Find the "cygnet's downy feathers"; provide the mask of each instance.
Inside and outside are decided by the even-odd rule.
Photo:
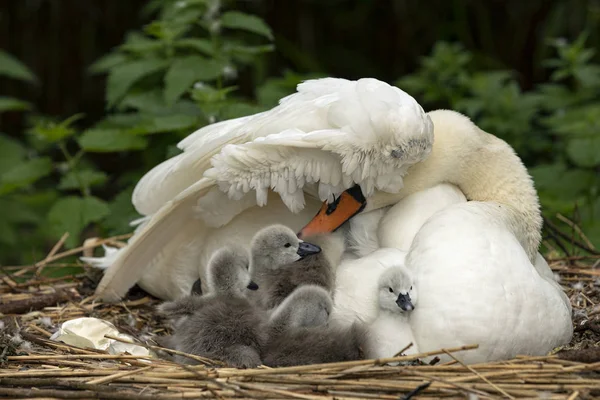
[[[417,299],[417,291],[413,284],[413,280],[409,271],[403,265],[389,268],[383,272],[379,279],[379,300],[380,308],[385,311],[394,312],[402,311],[407,312],[411,311],[415,308]]]
[[[314,285],[304,285],[294,290],[278,307],[274,309],[269,320],[269,337],[276,336],[286,330],[291,329],[305,327],[314,327],[324,325],[328,322],[333,305],[331,298],[327,291],[321,287]]]
[[[267,321],[266,313],[252,305],[244,295],[245,291],[256,286],[251,283],[248,271],[248,253],[238,248],[222,248],[210,260],[207,279],[210,292],[204,296],[190,295],[178,300],[165,303],[158,310],[170,317],[180,318],[174,326],[174,334],[164,341],[176,350],[223,361],[232,366],[245,368],[261,365],[260,350],[266,341],[266,333],[264,327]],[[194,363],[190,358],[178,356],[175,361],[182,363]]]
[[[320,247],[322,251],[316,254],[308,256],[298,261],[283,265],[260,276],[261,291],[257,292],[261,299],[261,305],[269,310],[278,305],[291,294],[293,290],[304,285],[315,285],[323,288],[332,295],[335,282],[335,273],[341,259],[344,249],[344,237],[335,233],[329,234],[317,235],[305,238],[307,241]]]
[[[366,331],[362,326],[355,324],[349,327],[344,327],[330,324],[327,320],[332,306],[329,294],[323,289],[317,286],[307,285],[295,290],[276,310],[270,320],[269,340],[263,352],[263,364],[273,367],[291,366],[355,360],[364,358],[362,348],[365,341]]]
[[[207,284],[209,293],[214,293],[234,295],[245,295],[246,289],[255,290],[259,288],[251,281],[249,269],[250,263],[248,252],[244,247],[237,245],[230,245],[216,251],[210,259],[207,272]]]
[[[390,267],[381,274],[378,281],[379,313],[377,317],[368,327],[368,334],[364,350],[367,358],[387,358],[395,356],[398,352],[412,342],[413,344],[408,353],[413,354],[419,352],[410,325],[409,314],[417,306],[417,292],[410,273],[403,265]]]
[[[275,224],[266,227],[257,232],[253,238],[251,245],[252,261],[252,272],[260,274],[266,271],[278,268],[279,266],[297,261],[307,256],[318,253],[322,250],[319,247],[307,242],[301,241],[291,229],[283,225]]]

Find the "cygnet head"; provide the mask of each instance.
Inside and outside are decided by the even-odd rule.
[[[253,260],[264,267],[274,269],[282,265],[288,264],[299,260],[310,255],[319,253],[321,250],[319,246],[300,240],[292,230],[286,226],[277,224],[264,228],[257,233],[252,240],[251,249]]]
[[[245,293],[246,289],[253,290],[258,290],[258,285],[251,281],[249,270],[249,256],[247,250],[243,247],[235,245],[231,245],[217,250],[213,255],[209,261],[207,269],[207,285],[211,293],[230,294],[240,295]]]
[[[327,291],[321,287],[316,285],[302,285],[294,290],[276,309],[271,318],[275,323],[283,328],[292,328],[320,326],[327,323],[333,307],[333,303],[331,297]]]
[[[415,308],[417,300],[417,291],[413,284],[413,280],[409,271],[404,266],[397,266],[389,268],[383,272],[380,278],[378,287],[379,291],[379,301],[381,309],[392,312],[410,312]]]

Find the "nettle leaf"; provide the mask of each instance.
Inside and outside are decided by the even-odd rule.
[[[572,161],[578,166],[587,168],[590,167],[594,167],[600,165],[600,137],[593,137],[589,138],[577,138],[569,140],[567,147],[567,154]]]
[[[179,48],[188,49],[192,49],[204,54],[208,56],[214,56],[215,50],[213,43],[209,39],[192,38],[184,38],[178,40],[174,43],[175,47]]]
[[[86,170],[72,171],[63,176],[57,188],[63,190],[79,189],[83,185],[87,187],[101,186],[103,184],[107,181],[108,177],[104,172],[95,170],[85,169]]]
[[[586,193],[596,178],[593,172],[580,169],[567,169],[565,164],[542,164],[529,169],[529,171],[533,178],[538,191],[555,199],[561,199],[572,200],[577,197]]]
[[[120,49],[126,51],[143,55],[150,53],[163,47],[163,43],[158,40],[152,39],[143,35],[138,32],[134,32],[129,34],[124,44],[120,46]]]
[[[0,49],[0,76],[5,76],[16,79],[31,82],[35,82],[36,80],[35,76],[27,66],[10,54]]]
[[[114,152],[130,150],[140,150],[147,147],[147,140],[143,137],[130,134],[123,130],[115,129],[89,129],[83,133],[81,137],[78,140],[79,145],[86,151],[91,152]]]
[[[167,103],[172,104],[197,81],[208,81],[216,79],[222,74],[225,67],[224,63],[214,60],[208,60],[200,56],[190,56],[183,58],[177,59],[168,70],[165,76],[165,90],[164,95]]]
[[[0,112],[11,111],[22,111],[31,109],[31,104],[27,102],[17,99],[8,97],[0,96]]]
[[[197,116],[193,116],[182,114],[178,114],[174,115],[170,115],[154,117],[151,118],[139,128],[139,132],[135,133],[150,134],[166,132],[171,132],[181,130],[188,130],[197,127],[199,121]]]
[[[167,60],[155,59],[146,59],[127,63],[114,67],[110,72],[107,83],[106,98],[109,107],[114,106],[127,92],[136,82],[147,76],[166,68],[168,64]]]
[[[245,30],[265,37],[273,41],[273,35],[269,26],[260,18],[254,15],[247,14],[237,11],[229,11],[221,15],[221,25],[226,28]]]
[[[4,218],[5,212],[0,210],[0,243],[6,245],[13,246],[18,243],[18,239],[17,232],[14,226],[8,220]]]
[[[52,163],[51,159],[47,157],[38,158],[16,164],[13,168],[9,169],[0,176],[0,194],[5,194],[11,192],[15,189],[29,185],[42,178],[48,175],[52,172]]]
[[[36,123],[32,130],[33,133],[47,142],[54,143],[71,136],[76,133],[76,129],[71,126],[74,122],[83,118],[84,114],[76,114],[59,123],[52,121],[40,121]]]
[[[62,236],[66,231],[70,234],[66,242],[66,247],[75,247],[79,242],[79,237],[84,228],[91,223],[98,222],[107,216],[110,212],[108,205],[101,199],[94,197],[83,197],[69,196],[60,199],[53,205],[48,214],[48,222],[51,228],[52,233],[57,237]]]
[[[121,53],[113,52],[115,53],[110,53],[100,58],[88,67],[88,71],[92,74],[100,74],[109,72],[113,68],[126,62],[131,59],[126,55]]]
[[[117,235],[131,232],[132,228],[129,224],[130,222],[139,218],[140,216],[135,209],[131,201],[134,185],[119,193],[109,204],[110,213],[102,223],[102,226],[108,230],[110,235]]]
[[[3,219],[13,223],[25,223],[34,224],[40,222],[40,216],[29,205],[22,202],[14,196],[7,196],[0,199],[0,219]]]
[[[26,151],[23,145],[17,141],[3,134],[0,134],[0,176],[5,172],[21,162],[21,160],[25,157]]]

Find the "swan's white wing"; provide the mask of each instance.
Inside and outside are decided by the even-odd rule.
[[[312,190],[311,183],[319,183],[318,195],[322,200],[338,193],[358,182],[367,196],[374,188],[393,192],[401,188],[403,174],[409,166],[427,157],[433,143],[433,127],[429,117],[412,97],[398,89],[373,79],[364,79],[354,82],[332,78],[302,83],[297,93],[281,100],[280,105],[264,113],[207,127],[193,134],[194,138],[179,143],[184,153],[158,166],[140,181],[133,197],[134,206],[143,214],[154,214],[136,233],[126,248],[120,251],[114,263],[107,271],[97,290],[106,299],[117,300],[141,277],[145,269],[151,267],[169,275],[177,242],[189,240],[185,235],[204,235],[208,228],[225,225],[240,212],[257,203],[254,197],[246,194],[254,190],[259,204],[265,204],[267,188],[271,188],[279,194],[290,210],[297,212],[304,207],[304,193]],[[182,227],[195,217],[199,217],[193,229],[186,231]]]
[[[304,142],[313,141],[311,147],[326,150],[339,156],[344,170],[357,182],[364,180],[365,175],[372,175],[365,185],[371,185],[375,175],[380,176],[377,188],[388,186],[383,180],[388,179],[390,169],[418,162],[428,155],[433,141],[433,127],[430,119],[414,99],[399,89],[374,79],[363,79],[356,81],[332,78],[325,78],[305,82],[297,86],[299,91],[281,100],[278,106],[268,111],[250,116],[213,124],[196,131],[177,145],[185,152],[160,164],[144,176],[135,188],[132,201],[138,212],[144,215],[152,214],[182,191],[199,180],[210,166],[211,157],[220,153],[222,148],[229,144],[243,144],[268,135],[279,134],[289,129],[294,129],[313,135]],[[285,146],[286,137],[282,136],[276,145]],[[368,192],[373,187],[363,186]],[[389,185],[395,191],[394,185]]]
[[[220,122],[201,128],[179,142],[178,147],[184,152],[160,164],[147,173],[138,183],[134,191],[132,201],[137,211],[144,215],[153,214],[168,201],[201,178],[206,169],[210,167],[210,158],[221,150],[228,143],[244,143],[258,137],[279,132],[290,127],[300,127],[307,130],[318,129],[327,126],[326,113],[321,111],[341,95],[337,92],[340,88],[356,86],[356,82],[332,78],[326,78],[304,82],[298,85],[298,92],[280,100],[280,105],[268,111],[244,117]]]

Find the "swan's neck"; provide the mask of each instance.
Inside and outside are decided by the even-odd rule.
[[[483,131],[461,114],[445,110],[439,110],[428,113],[433,120],[435,138],[432,152],[426,160],[411,167],[404,179],[404,187],[399,193],[393,194],[378,192],[369,202],[366,210],[379,208],[395,203],[406,196],[444,182],[458,186],[470,201],[479,201],[488,203],[484,208],[490,219],[503,225],[513,233],[523,246],[532,262],[535,260],[541,237],[542,218],[540,213],[539,200],[531,178],[521,160],[507,143],[498,138]]]

